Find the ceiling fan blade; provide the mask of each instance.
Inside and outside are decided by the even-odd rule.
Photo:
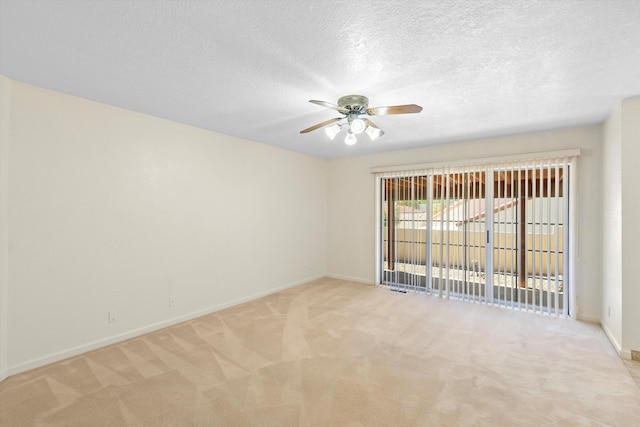
[[[349,111],[345,108],[325,101],[314,100],[310,100],[309,102],[322,106],[336,110],[342,113],[345,113]]]
[[[402,105],[382,107],[378,107],[368,108],[366,111],[367,114],[372,115],[388,115],[397,114],[418,113],[422,111],[422,107],[415,104],[410,104],[406,105]]]
[[[307,133],[312,131],[323,127],[343,119],[344,118],[333,118],[310,127],[299,132],[302,134]]]

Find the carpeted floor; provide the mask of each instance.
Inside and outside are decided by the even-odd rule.
[[[63,426],[314,426],[591,425],[640,426],[640,388],[636,382],[640,363],[620,360],[598,325],[519,312],[416,294],[399,294],[382,288],[331,279],[322,279],[112,346],[0,381],[0,426],[58,425]]]

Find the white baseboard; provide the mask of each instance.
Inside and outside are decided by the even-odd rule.
[[[327,274],[325,277],[342,280],[349,281],[366,284],[371,285],[375,284],[373,280],[364,279],[355,277],[341,275],[333,274]]]
[[[601,319],[597,316],[586,315],[582,314],[578,314],[577,316],[577,320],[583,321],[591,323],[601,324]]]
[[[210,307],[153,324],[116,335],[84,344],[35,359],[23,362],[13,366],[9,367],[7,371],[0,372],[0,381],[10,376],[66,359],[94,350],[168,327],[212,313],[247,302],[309,282],[328,276],[322,274],[265,291],[254,294],[221,304]]]
[[[603,322],[600,322],[600,326],[616,351],[621,358],[627,359],[631,359],[631,354],[630,350],[623,350],[621,346],[617,341],[611,332]]]
[[[631,350],[622,349],[617,353],[619,354],[621,358],[628,360],[632,360],[632,357]]]

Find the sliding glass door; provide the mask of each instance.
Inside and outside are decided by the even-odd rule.
[[[389,178],[383,180],[382,225],[383,270],[382,275],[384,282],[392,285],[399,289],[425,289],[426,283],[426,273],[427,247],[426,243],[427,231],[430,215],[427,206],[428,178],[423,176]]]
[[[449,297],[453,295],[463,298],[476,298],[485,295],[484,273],[486,246],[486,225],[484,215],[486,201],[484,195],[485,171],[444,171],[437,171],[433,176],[433,189],[430,245],[432,254],[430,265],[431,275],[431,291]]]
[[[381,283],[396,291],[418,290],[448,298],[455,298],[547,313],[567,314],[565,258],[568,229],[568,163],[565,158],[546,161],[480,165],[465,167],[437,168],[416,172],[380,177],[380,206],[379,278]]]

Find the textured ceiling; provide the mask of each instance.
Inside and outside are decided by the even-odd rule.
[[[361,1],[245,0],[233,1],[83,0],[61,1],[0,0],[0,73],[12,79],[238,137],[327,158],[399,149],[424,145],[596,123],[604,119],[621,99],[640,94],[640,0],[552,0],[455,1],[449,0]],[[299,130],[339,115],[334,111],[306,102],[312,98],[336,103],[340,95],[361,94],[369,97],[371,106],[417,103],[425,109],[418,114],[375,117],[375,123],[386,131],[386,136],[372,142],[363,134],[354,147],[343,144],[344,132],[331,142],[321,129],[301,136]]]

